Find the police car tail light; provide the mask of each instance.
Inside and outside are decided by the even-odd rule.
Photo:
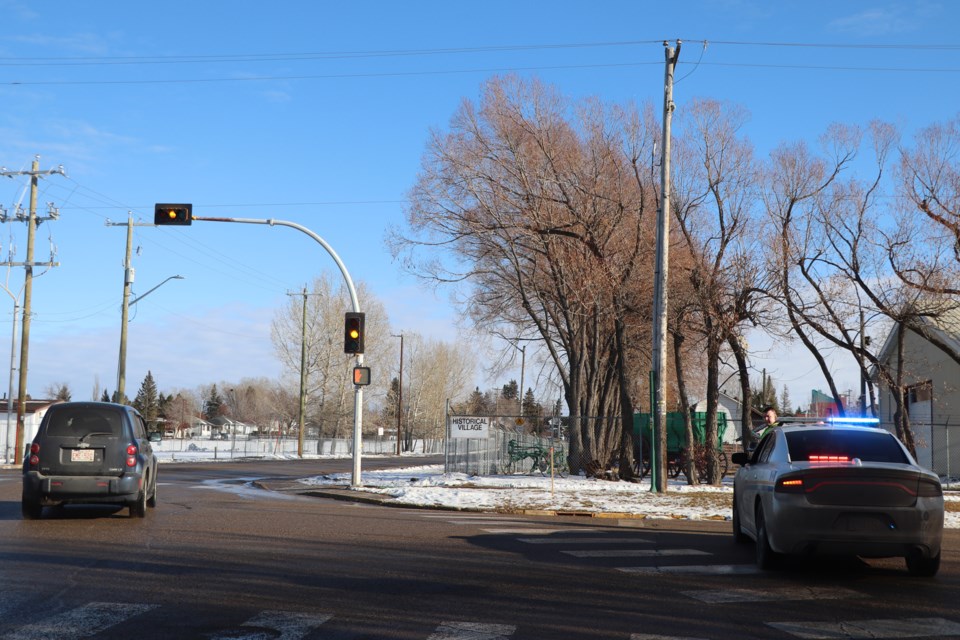
[[[775,491],[779,493],[803,493],[805,489],[805,484],[803,478],[782,478],[777,481],[775,488]]]
[[[938,497],[942,496],[942,488],[939,482],[935,482],[931,480],[920,480],[918,484],[918,497]]]

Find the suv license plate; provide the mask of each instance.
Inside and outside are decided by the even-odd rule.
[[[71,462],[93,462],[95,458],[93,449],[75,449],[71,451]]]

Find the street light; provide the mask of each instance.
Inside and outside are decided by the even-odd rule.
[[[400,357],[399,380],[397,404],[397,456],[401,455],[401,422],[402,404],[403,360],[403,334],[396,335],[391,333],[392,337],[400,337]]]
[[[140,296],[130,300],[130,291],[133,280],[133,269],[128,267],[125,271],[125,277],[122,310],[121,329],[120,348],[118,362],[117,401],[122,403],[125,396],[125,377],[129,307],[141,300],[167,282],[174,279],[185,279],[180,275],[170,276]]]

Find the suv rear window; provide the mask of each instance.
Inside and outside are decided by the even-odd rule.
[[[903,450],[893,435],[889,433],[876,431],[863,431],[839,429],[817,429],[813,430],[795,431],[785,434],[788,446],[790,459],[795,462],[807,461],[813,456],[842,456],[851,460],[855,458],[865,461],[891,463],[910,463]]]
[[[80,437],[92,433],[99,433],[117,436],[122,434],[121,421],[121,416],[119,412],[107,409],[75,408],[68,408],[55,411],[51,410],[48,416],[49,420],[46,431],[47,435],[68,437],[73,436]]]

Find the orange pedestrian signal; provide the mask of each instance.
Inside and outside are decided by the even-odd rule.
[[[362,354],[364,351],[364,314],[356,312],[346,312],[345,317],[344,346],[344,352],[348,354]]]
[[[353,384],[359,386],[365,386],[370,384],[370,368],[368,367],[356,366],[353,370]]]
[[[155,210],[154,225],[192,225],[192,204],[163,204],[159,203],[155,205]]]

